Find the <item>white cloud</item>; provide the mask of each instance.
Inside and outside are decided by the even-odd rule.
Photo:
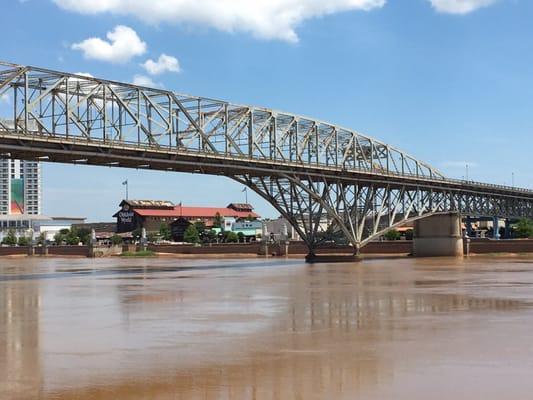
[[[429,0],[434,8],[439,12],[455,14],[466,14],[474,11],[482,7],[488,6],[496,2],[498,0]]]
[[[110,13],[124,15],[131,15],[150,23],[166,22],[192,24],[211,27],[221,31],[230,32],[249,32],[257,37],[267,39],[275,39],[293,42],[297,41],[296,27],[306,20],[336,13],[360,10],[366,11],[385,6],[386,0],[52,0],[59,6],[65,9],[86,14]]]
[[[179,62],[176,57],[165,55],[167,54],[161,54],[156,62],[151,59],[149,59],[144,63],[140,65],[150,74],[153,75],[158,75],[165,72],[180,72],[180,66]]]
[[[85,58],[89,59],[93,59],[115,63],[122,63],[127,62],[135,56],[141,55],[145,53],[147,47],[146,43],[142,41],[134,30],[126,26],[118,25],[111,31],[106,34],[108,41],[95,37],[87,39],[79,43],[72,44],[71,48],[75,50],[79,50],[83,52]],[[96,1],[97,4],[106,1],[104,0]]]
[[[155,87],[159,86],[149,77],[144,75],[135,75],[133,78],[133,82],[131,82],[135,85],[150,87]]]

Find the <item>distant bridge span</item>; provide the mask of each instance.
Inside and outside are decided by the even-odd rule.
[[[387,144],[348,129],[300,116],[258,107],[231,104],[223,101],[45,69],[0,62],[0,96],[9,95],[11,107],[8,115],[0,115],[0,154],[5,157],[57,162],[210,174],[227,176],[251,188],[271,204],[289,221],[312,251],[324,241],[332,240],[352,244],[356,250],[385,232],[406,222],[441,213],[454,212],[470,216],[533,217],[533,191],[529,190],[446,178],[434,168]]]

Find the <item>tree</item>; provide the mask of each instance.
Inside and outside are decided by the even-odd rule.
[[[139,227],[132,232],[132,236],[134,240],[140,240],[142,236],[142,228]]]
[[[205,229],[205,223],[202,221],[195,221],[194,224],[199,234],[202,235],[204,233]]]
[[[239,232],[237,233],[238,239],[239,244],[241,242],[245,243],[243,242],[245,242],[245,238],[243,232]]]
[[[18,245],[21,246],[28,246],[30,243],[30,239],[28,237],[24,236],[20,236],[18,239]]]
[[[151,243],[154,243],[158,241],[160,237],[158,233],[154,232],[148,232],[147,235],[147,241]]]
[[[13,246],[17,244],[17,240],[16,235],[14,230],[10,229],[8,232],[7,236],[2,240],[2,244],[7,245]]]
[[[532,220],[525,218],[521,218],[518,222],[513,228],[513,230],[515,237],[520,238],[528,238],[533,236],[533,222]]]
[[[236,243],[240,240],[239,239],[238,235],[234,232],[228,232],[226,237],[226,241],[229,243]]]
[[[185,242],[192,243],[198,243],[200,239],[198,231],[195,225],[193,224],[188,226],[184,233],[184,238]]]
[[[87,228],[77,228],[73,227],[71,230],[75,236],[78,236],[81,242],[86,245],[88,244],[91,238],[91,230]]]
[[[213,227],[215,227],[222,228],[224,220],[222,216],[221,216],[219,212],[218,211],[215,215],[213,222]]]
[[[54,242],[57,244],[61,244],[64,240],[65,242],[65,237],[66,235],[61,233],[61,230],[54,235]]]
[[[204,231],[204,237],[203,235],[204,242],[211,243],[215,242],[217,237],[217,235],[215,231],[214,230],[210,230],[208,231]]]
[[[70,245],[77,245],[79,244],[81,240],[79,236],[76,235],[76,233],[71,231],[65,238],[67,244]]]
[[[388,240],[399,240],[401,236],[399,232],[397,230],[393,229],[394,230],[390,230],[384,234],[384,237]]]
[[[119,245],[121,245],[123,241],[122,237],[119,235],[116,234],[112,236],[111,237],[110,239],[112,244],[116,246]]]
[[[249,213],[246,219],[249,221],[253,221],[257,219],[250,214]]]
[[[172,234],[171,236],[171,231],[169,225],[164,223],[161,223],[159,231],[159,234],[162,240],[171,240]]]

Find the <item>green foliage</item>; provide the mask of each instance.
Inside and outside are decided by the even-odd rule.
[[[43,232],[42,232],[37,239],[37,245],[44,245],[46,241],[46,234]]]
[[[234,232],[228,232],[226,237],[226,241],[229,243],[237,243],[239,240],[239,236]]]
[[[81,242],[86,245],[89,244],[91,237],[91,230],[87,228],[74,228],[71,230],[75,236],[78,236]]]
[[[184,234],[184,238],[185,242],[192,243],[198,243],[200,240],[199,234],[197,229],[195,225],[193,224],[194,225],[189,225],[189,227],[185,230]]]
[[[112,236],[111,235],[110,241],[111,239],[112,244],[116,246],[119,245],[120,245],[124,242],[123,241],[122,237],[116,234]]]
[[[523,218],[519,220],[517,224],[515,224],[513,228],[514,236],[518,238],[528,238],[533,237],[533,221],[529,219],[525,218]]]
[[[253,221],[257,219],[254,217],[250,214],[249,214],[246,219],[249,221]]]
[[[69,229],[62,229],[54,235],[54,240],[56,244],[66,243],[68,245],[77,245],[81,242],[86,245],[89,243],[91,234],[90,230],[86,228],[75,228]]]
[[[206,226],[205,228],[205,223],[202,221],[196,221],[194,224],[197,230],[200,235],[203,233],[204,233]]]
[[[155,256],[155,252],[150,250],[143,250],[145,251],[128,252],[130,251],[124,252],[121,255],[121,256],[126,257],[151,257]]]
[[[81,241],[80,237],[76,235],[76,233],[71,231],[65,238],[66,243],[69,245],[78,245]]]
[[[58,231],[54,236],[54,242],[57,244],[61,244],[65,239],[65,234],[62,234],[60,230],[59,233]]]
[[[140,240],[142,236],[142,228],[137,228],[132,232],[132,236],[134,240]]]
[[[207,243],[212,243],[216,241],[217,235],[216,231],[212,230],[204,230],[202,234],[200,234],[202,242]]]
[[[239,244],[241,242],[245,242],[245,238],[243,232],[239,232],[237,233],[238,239]]]
[[[147,241],[151,243],[154,243],[158,241],[160,237],[158,233],[154,232],[148,232],[147,235]]]
[[[390,230],[384,234],[384,237],[388,240],[399,240],[401,236],[400,234],[397,230],[393,229],[394,230]]]
[[[7,236],[2,240],[2,244],[7,245],[13,246],[17,244],[17,240],[16,235],[14,230],[9,230]]]
[[[215,215],[213,223],[213,227],[215,227],[222,228],[223,224],[223,218],[218,211]]]
[[[160,225],[159,234],[160,238],[163,240],[167,240],[167,241],[171,240],[172,236],[171,234],[171,230],[168,224],[163,223]]]
[[[18,245],[21,246],[29,246],[30,242],[30,240],[29,238],[25,236],[22,236],[18,238]]]

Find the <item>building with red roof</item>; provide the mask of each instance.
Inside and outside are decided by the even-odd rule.
[[[145,200],[123,200],[118,207],[122,208],[112,216],[117,219],[117,232],[129,232],[143,227],[148,231],[159,231],[161,224],[165,224],[169,225],[177,219],[184,219],[191,222],[202,222],[208,227],[212,227],[218,215],[223,218],[242,219],[251,218],[256,219],[261,217],[253,211],[253,207],[249,204],[241,203],[232,203],[225,207],[203,207],[176,205],[169,201]]]

